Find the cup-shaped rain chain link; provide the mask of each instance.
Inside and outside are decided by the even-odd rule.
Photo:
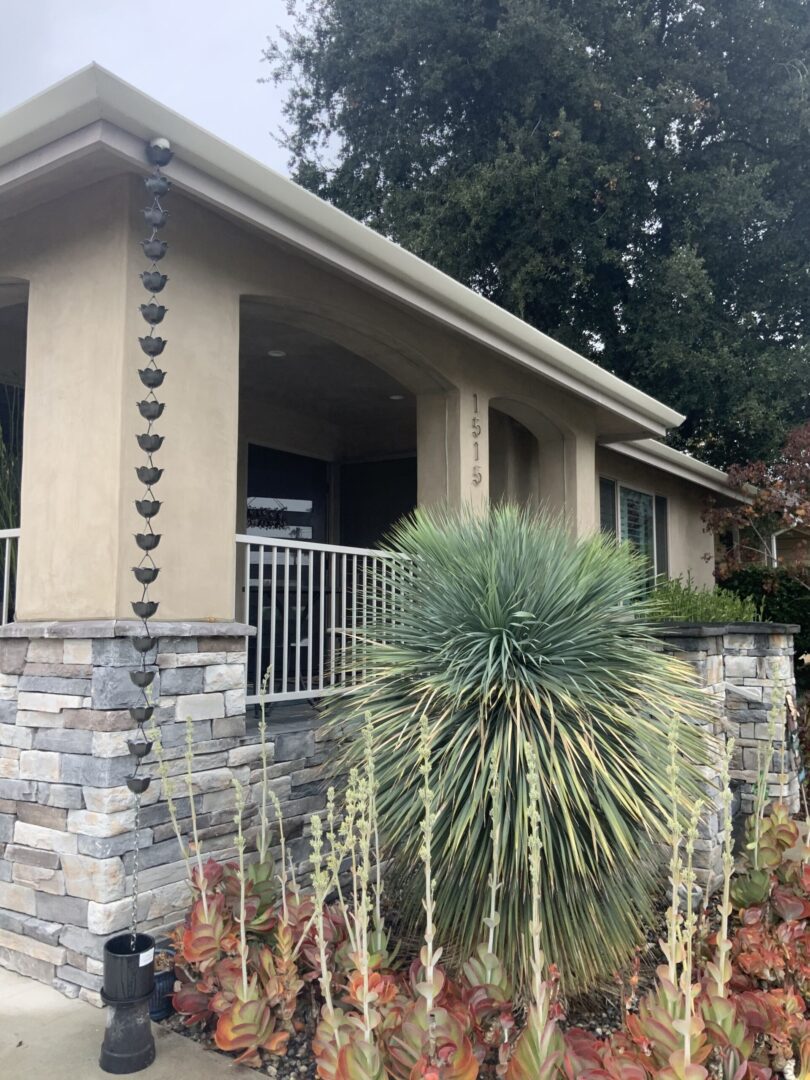
[[[142,591],[139,598],[131,603],[135,615],[142,623],[142,632],[131,639],[140,659],[139,666],[129,671],[131,682],[140,692],[143,701],[129,710],[138,734],[126,743],[134,761],[133,774],[125,781],[135,797],[135,810],[131,923],[129,932],[112,938],[105,944],[103,1000],[114,1007],[113,1017],[106,1027],[100,1060],[102,1070],[120,1075],[141,1071],[154,1061],[155,1047],[149,1023],[148,1006],[154,983],[154,938],[137,932],[139,847],[141,797],[150,785],[150,778],[141,772],[142,763],[153,747],[144,730],[154,713],[153,693],[157,640],[150,632],[149,621],[158,611],[158,601],[152,599],[149,591],[161,572],[153,557],[162,537],[153,527],[162,505],[153,492],[163,473],[152,458],[162,447],[163,437],[153,431],[153,424],[160,419],[166,406],[154,395],[164,382],[166,372],[156,364],[168,342],[156,332],[168,310],[157,298],[169,279],[157,267],[168,251],[168,243],[157,235],[167,224],[168,212],[161,206],[161,198],[169,192],[172,182],[160,171],[173,157],[167,140],[158,137],[147,145],[146,156],[154,171],[144,181],[153,202],[142,211],[150,235],[140,243],[151,266],[139,275],[150,298],[139,309],[149,332],[138,339],[147,364],[138,373],[146,395],[136,406],[147,427],[145,432],[137,436],[137,444],[148,460],[135,468],[138,480],[145,487],[141,498],[135,501],[135,509],[144,523],[134,537],[141,557],[132,574]]]

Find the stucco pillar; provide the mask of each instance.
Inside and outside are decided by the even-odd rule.
[[[564,445],[565,461],[565,503],[571,526],[575,536],[585,536],[597,530],[599,526],[599,520],[596,502],[596,447],[595,436],[583,433],[565,437]]]
[[[21,531],[16,621],[133,618],[130,602],[138,597],[130,569],[138,558],[132,535],[143,527],[133,502],[143,494],[134,469],[141,460],[135,437],[147,428],[134,405],[146,395],[137,373],[146,360],[137,341],[148,329],[137,308],[149,298],[138,277],[147,264],[138,244],[145,231],[140,211],[146,203],[146,194],[136,177],[98,184],[20,220],[21,274],[30,281],[23,462]],[[164,571],[151,591],[160,604],[160,620],[233,619],[234,598],[238,399],[239,289],[229,278],[227,260],[200,257],[203,243],[175,205],[165,234],[170,250],[162,266],[170,280],[160,298],[169,309],[159,333],[169,341],[162,398],[167,408],[154,429],[166,439],[154,462],[166,470],[154,493],[164,504],[154,523],[163,537],[155,558]]]
[[[417,498],[419,506],[446,505],[453,507],[468,505],[476,509],[485,507],[489,500],[489,446],[488,397],[476,390],[465,389],[442,393],[420,395],[417,399]]]

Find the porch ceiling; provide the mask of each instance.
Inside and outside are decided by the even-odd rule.
[[[269,318],[259,305],[243,305],[240,335],[240,399],[254,408],[264,406],[269,411],[285,408],[327,425],[335,431],[339,447],[339,456],[351,459],[377,456],[398,455],[415,452],[416,440],[415,396],[388,372],[338,344],[314,332]],[[270,350],[285,352],[283,357],[267,355]],[[272,424],[268,424],[268,438],[272,444]]]

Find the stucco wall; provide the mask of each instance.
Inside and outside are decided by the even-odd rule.
[[[166,469],[161,489],[161,618],[230,619],[234,613],[235,532],[241,510],[239,456],[248,439],[332,460],[338,434],[307,416],[307,402],[285,409],[268,399],[239,404],[240,301],[257,297],[277,319],[324,336],[390,373],[417,401],[418,502],[486,505],[490,487],[489,404],[518,420],[539,441],[538,468],[523,469],[524,448],[506,444],[501,465],[506,474],[520,478],[519,491],[566,515],[578,536],[598,527],[596,440],[618,418],[434,320],[298,250],[245,229],[176,191],[172,193],[165,269],[171,279],[162,297],[170,310],[160,331],[170,340],[165,388],[166,413],[158,429],[167,436],[158,462]],[[136,338],[145,331],[137,309],[146,296],[137,277],[145,264],[140,248],[144,194],[139,178],[124,176],[100,183],[0,225],[0,276],[31,281],[21,558],[18,597],[20,618],[120,618],[131,614],[133,534],[139,524],[132,502],[140,493],[134,474],[135,435],[144,428],[133,405],[144,394],[136,370],[144,363]],[[661,473],[660,489],[671,497],[671,553],[674,572],[691,568],[698,580],[711,580],[711,566],[699,558],[710,547],[700,529],[696,490]],[[599,460],[620,461],[620,478],[630,480],[641,467],[601,450]]]
[[[702,488],[602,446],[596,454],[597,478],[594,497],[598,504],[598,476],[605,476],[625,485],[667,497],[668,503],[669,577],[690,575],[697,586],[714,587],[714,543],[712,535],[704,531],[702,516],[707,494]]]

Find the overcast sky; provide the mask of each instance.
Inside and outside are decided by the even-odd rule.
[[[279,94],[275,87],[256,82],[267,73],[267,65],[261,62],[262,47],[277,25],[289,23],[284,0],[161,0],[0,0],[0,114],[94,60],[120,77],[263,162],[286,172],[286,154],[271,137],[281,121]]]

